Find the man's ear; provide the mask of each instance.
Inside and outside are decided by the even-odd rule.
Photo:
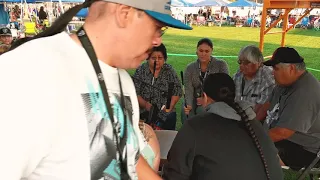
[[[134,17],[133,17],[135,13],[134,12],[134,8],[131,7],[126,5],[118,4],[117,4],[115,8],[115,13],[116,21],[117,25],[121,28],[123,28],[127,27],[129,23],[133,20]]]

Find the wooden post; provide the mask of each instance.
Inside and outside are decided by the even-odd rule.
[[[285,45],[285,39],[287,31],[288,21],[288,17],[291,10],[292,9],[285,9],[285,12],[283,18],[283,25],[282,30],[283,30],[281,42],[281,47],[284,47]]]
[[[265,5],[264,4],[263,8],[261,20],[260,35],[260,42],[259,47],[261,52],[263,52],[264,44],[264,34],[266,33],[264,33],[266,25],[266,23],[267,9]]]

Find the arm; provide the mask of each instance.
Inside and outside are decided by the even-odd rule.
[[[141,180],[161,180],[161,179],[156,172],[152,169],[141,155],[140,155],[136,168],[138,176],[138,179]]]
[[[173,80],[175,84],[172,98],[171,99],[170,110],[174,109],[174,108],[176,104],[179,100],[182,95],[182,90],[181,83],[177,75],[177,74],[173,68],[172,67],[171,73],[173,77]]]
[[[170,109],[168,110],[172,111],[174,108],[177,102],[179,101],[180,97],[178,96],[172,96],[171,100]]]
[[[194,131],[187,121],[180,130],[177,135],[168,154],[168,164],[165,165],[164,170],[164,179],[169,180],[189,180],[191,175],[192,175],[193,163],[195,155],[195,150],[196,144],[195,133]]]
[[[284,105],[284,108],[279,116],[279,121],[274,128],[273,128],[268,131],[274,142],[281,140],[287,139],[291,137],[295,132],[306,133],[308,132],[314,122],[317,118],[318,113],[311,109],[316,100],[311,99],[309,98],[305,98],[304,94],[306,93],[303,89],[299,89],[287,99]],[[304,107],[303,111],[300,107]]]
[[[269,69],[264,69],[264,67],[259,67],[262,68],[262,72],[264,72],[262,77],[262,81],[260,85],[260,89],[261,88],[259,93],[260,93],[259,99],[257,99],[256,104],[263,104],[270,100],[271,96],[273,96],[273,91],[275,88],[275,83],[274,76],[272,74],[272,70],[268,68]]]
[[[155,155],[155,158],[153,162],[153,169],[157,171],[159,169],[160,161],[160,146],[156,135],[154,131],[149,125],[145,124],[143,125],[145,125],[145,129],[148,137],[145,139],[148,139],[148,143],[151,147]]]
[[[186,69],[184,75],[185,88],[185,92],[186,100],[185,100],[187,105],[192,106],[193,104],[194,86],[193,88],[192,81],[192,68],[190,64]]]
[[[270,95],[266,96],[267,98],[264,103],[261,102],[264,102],[260,100],[261,104],[257,104],[255,108],[256,115],[256,119],[260,121],[261,121],[265,120],[267,115],[267,111],[269,110],[271,104],[269,103],[273,101],[274,95],[276,93],[277,89],[278,88],[273,85],[272,84],[268,90],[267,90],[268,92],[266,93]],[[275,80],[271,81],[269,82],[275,82],[273,81]]]
[[[138,101],[140,108],[145,109],[148,111],[149,111],[152,105],[141,97],[142,96],[138,95]]]
[[[267,112],[270,106],[270,104],[271,103],[267,102],[264,104],[258,104],[255,106],[256,118],[257,120],[261,121],[265,120],[266,116],[267,116]]]
[[[0,98],[1,116],[0,120],[1,124],[0,129],[0,140],[1,144],[0,153],[0,167],[4,168],[1,172],[1,179],[10,179],[14,180],[23,179],[27,176],[26,169],[30,172],[34,171],[44,158],[48,155],[52,140],[53,130],[57,128],[54,124],[57,120],[54,111],[55,104],[51,103],[52,98],[48,97],[49,92],[50,85],[45,84],[36,77],[43,72],[35,71],[27,72],[22,69],[26,64],[22,63],[20,67],[15,67],[18,73],[14,76],[10,76],[13,65],[7,68],[8,64],[19,63],[13,59],[13,63],[4,60],[5,63],[1,63],[0,81],[5,88],[0,88]],[[47,79],[49,83],[53,82],[44,74],[43,78]],[[42,87],[38,84],[42,82]]]
[[[276,127],[269,130],[269,135],[273,142],[276,142],[287,139],[292,136],[295,132],[295,131],[285,128]]]

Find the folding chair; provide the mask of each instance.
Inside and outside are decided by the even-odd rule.
[[[164,165],[165,164],[167,160],[167,156],[170,149],[178,131],[168,130],[155,130],[155,133],[158,139],[160,147],[160,158],[161,160],[159,169],[159,175],[162,176],[163,169]]]
[[[303,180],[308,173],[311,180],[315,179],[314,178],[315,173],[316,174],[320,174],[320,169],[316,168],[313,167],[318,163],[318,162],[320,158],[320,150],[319,150],[316,157],[307,168],[303,170],[302,174],[299,176],[298,180]]]
[[[205,26],[206,25],[206,21],[204,16],[198,16],[197,19],[197,26]]]

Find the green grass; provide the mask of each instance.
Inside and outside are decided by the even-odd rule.
[[[195,54],[196,49],[196,45],[200,38],[207,37],[213,40],[214,45],[213,56],[237,56],[241,48],[247,45],[259,45],[259,36],[260,32],[258,28],[249,28],[241,27],[243,28],[229,27],[195,27],[192,31],[179,30],[175,29],[169,29],[163,37],[163,43],[166,45],[168,53],[181,54]],[[308,30],[294,29],[287,34],[286,39],[286,45],[296,48],[299,53],[305,58],[308,67],[316,69],[320,69],[320,31]],[[195,61],[196,57],[169,56],[167,62],[173,66],[180,77],[180,71],[184,71],[185,68],[190,62]],[[265,56],[271,55],[275,49],[280,46],[281,38],[281,34],[271,34],[265,36],[264,55]],[[221,58],[228,63],[230,75],[234,74],[238,68],[237,58]],[[177,105],[177,130],[181,127],[180,113],[181,101]],[[310,71],[319,79],[320,79],[320,72]]]
[[[177,54],[189,54],[194,55],[196,51],[196,47],[197,43],[201,38],[206,37],[211,38],[214,44],[213,56],[237,56],[241,48],[248,45],[254,45],[259,46],[259,38],[260,30],[257,28],[250,28],[244,27],[240,28],[232,27],[218,27],[196,27],[191,31],[172,29],[168,30],[163,37],[163,42],[166,46],[168,53]],[[305,59],[308,68],[320,69],[320,32],[312,30],[295,29],[286,34],[286,46],[294,47]],[[176,56],[169,56],[167,62],[173,66],[180,78],[180,71],[184,71],[187,65],[191,62],[196,60],[196,57]],[[276,48],[280,47],[281,38],[281,34],[271,34],[265,36],[264,50],[263,55],[268,56],[272,54]],[[238,68],[237,58],[219,58],[224,60],[228,63],[230,75],[234,74]],[[180,113],[181,101],[179,101],[176,107],[177,109],[177,130],[181,127]],[[314,75],[320,80],[320,72],[314,71],[309,71]],[[132,74],[133,70],[128,72]],[[276,29],[273,31],[280,31]]]
[[[179,30],[175,29],[169,29],[163,37],[163,43],[166,45],[168,53],[179,54],[195,54],[196,50],[196,45],[200,38],[207,37],[213,40],[214,45],[213,56],[237,56],[241,48],[247,45],[254,45],[259,46],[260,29],[256,28],[248,28],[244,27],[240,28],[232,27],[195,27],[192,31]],[[294,47],[305,59],[308,68],[320,69],[320,31],[295,29],[286,34],[286,46]],[[173,66],[180,77],[180,71],[184,71],[187,65],[191,62],[196,60],[196,57],[169,56],[167,62]],[[271,34],[265,36],[264,56],[272,55],[273,51],[280,46],[281,38],[281,34]],[[229,67],[230,75],[234,74],[238,68],[237,58],[220,58],[227,62]],[[285,180],[290,180],[297,179],[297,174],[289,170],[285,171]],[[181,101],[176,105],[177,111],[177,130],[181,127],[180,113]],[[320,80],[320,72],[314,71],[309,71],[312,73]],[[273,31],[278,31],[281,29],[276,29]],[[131,73],[134,71],[128,71]]]

